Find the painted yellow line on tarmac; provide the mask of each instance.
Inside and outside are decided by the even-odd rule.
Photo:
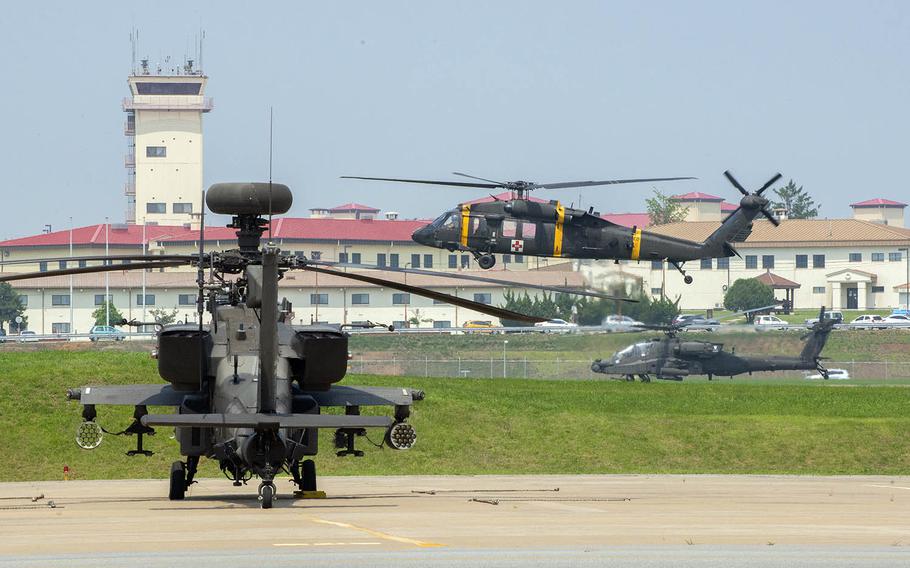
[[[866,484],[865,486],[870,487],[884,488],[891,489],[897,489],[910,490],[910,487],[897,486],[891,485]]]
[[[381,545],[381,542],[317,542],[315,543],[273,543],[273,546],[278,547],[309,547],[311,546],[315,547],[330,546],[366,546]]]
[[[413,545],[419,547],[442,547],[447,545],[438,543],[426,542],[399,536],[392,535],[367,528],[354,525],[348,523],[333,521],[311,517],[311,520],[316,523],[329,525],[361,531],[381,539]]]

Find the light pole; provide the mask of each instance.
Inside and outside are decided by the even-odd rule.
[[[69,333],[74,334],[74,317],[73,294],[73,275],[70,275],[69,280],[69,318],[70,322],[69,327]],[[70,222],[69,239],[69,255],[71,259],[73,256],[73,217],[68,218]],[[73,268],[71,265],[69,268]]]
[[[109,327],[110,325],[110,307],[109,280],[109,271],[105,271],[105,325]],[[105,256],[106,258],[104,264],[108,266],[110,262],[109,257],[109,233],[108,226],[109,228],[108,217],[105,217]]]
[[[904,287],[907,300],[905,304],[905,309],[910,311],[910,247],[905,247],[897,249],[904,253],[906,262],[906,278]]]
[[[409,327],[408,318],[408,308],[410,297],[410,293],[406,293],[406,300],[404,304],[404,317],[405,327]],[[407,287],[407,272],[404,272],[404,283]],[[412,265],[408,261],[405,265],[405,269],[407,269]]]
[[[503,378],[506,378],[507,359],[506,358],[506,349],[508,342],[508,340],[504,340],[503,343]]]

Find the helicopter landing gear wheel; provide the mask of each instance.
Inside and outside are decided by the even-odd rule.
[[[303,491],[315,491],[317,490],[315,461],[308,459],[302,462],[302,472],[300,488]]]
[[[693,277],[689,275],[685,275],[684,278],[685,285],[686,284],[692,284],[693,280],[694,281]]]
[[[477,259],[478,264],[482,269],[487,270],[491,268],[495,265],[496,261],[495,257],[491,254],[486,254],[480,255]]]
[[[684,282],[687,284],[691,284],[694,280],[692,276],[686,274],[686,272],[683,268],[683,262],[672,261],[668,261],[671,265],[675,267],[684,277]]]
[[[258,493],[258,498],[260,501],[262,509],[268,509],[272,508],[275,491],[274,483],[263,481],[260,485]]]
[[[184,498],[187,487],[186,480],[186,467],[184,463],[185,462],[177,461],[171,465],[169,492],[169,500],[183,500]]]
[[[640,381],[643,383],[649,383],[652,381],[651,380],[650,376],[646,374],[643,374],[639,376]]]

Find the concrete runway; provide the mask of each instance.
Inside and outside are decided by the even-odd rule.
[[[257,483],[235,489],[226,479],[204,479],[192,487],[185,502],[168,501],[166,481],[71,481],[0,484],[0,566],[161,566],[194,565],[244,566],[266,562],[271,566],[397,565],[402,566],[621,566],[910,566],[910,478],[878,477],[707,476],[445,476],[320,478],[320,488],[329,493],[326,500],[293,500],[289,481],[278,480],[279,498],[272,510],[260,510],[255,499]]]

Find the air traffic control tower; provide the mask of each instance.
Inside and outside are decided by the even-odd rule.
[[[204,96],[207,77],[193,66],[193,60],[186,61],[181,68],[169,69],[163,73],[160,66],[152,73],[149,69],[148,60],[142,60],[140,66],[127,78],[131,96],[123,100],[122,106],[127,115],[125,131],[129,141],[129,150],[124,160],[128,175],[124,190],[127,198],[126,222],[132,224],[185,225],[197,226],[202,209],[201,194],[203,187],[203,139],[202,116],[213,109],[212,99]]]

